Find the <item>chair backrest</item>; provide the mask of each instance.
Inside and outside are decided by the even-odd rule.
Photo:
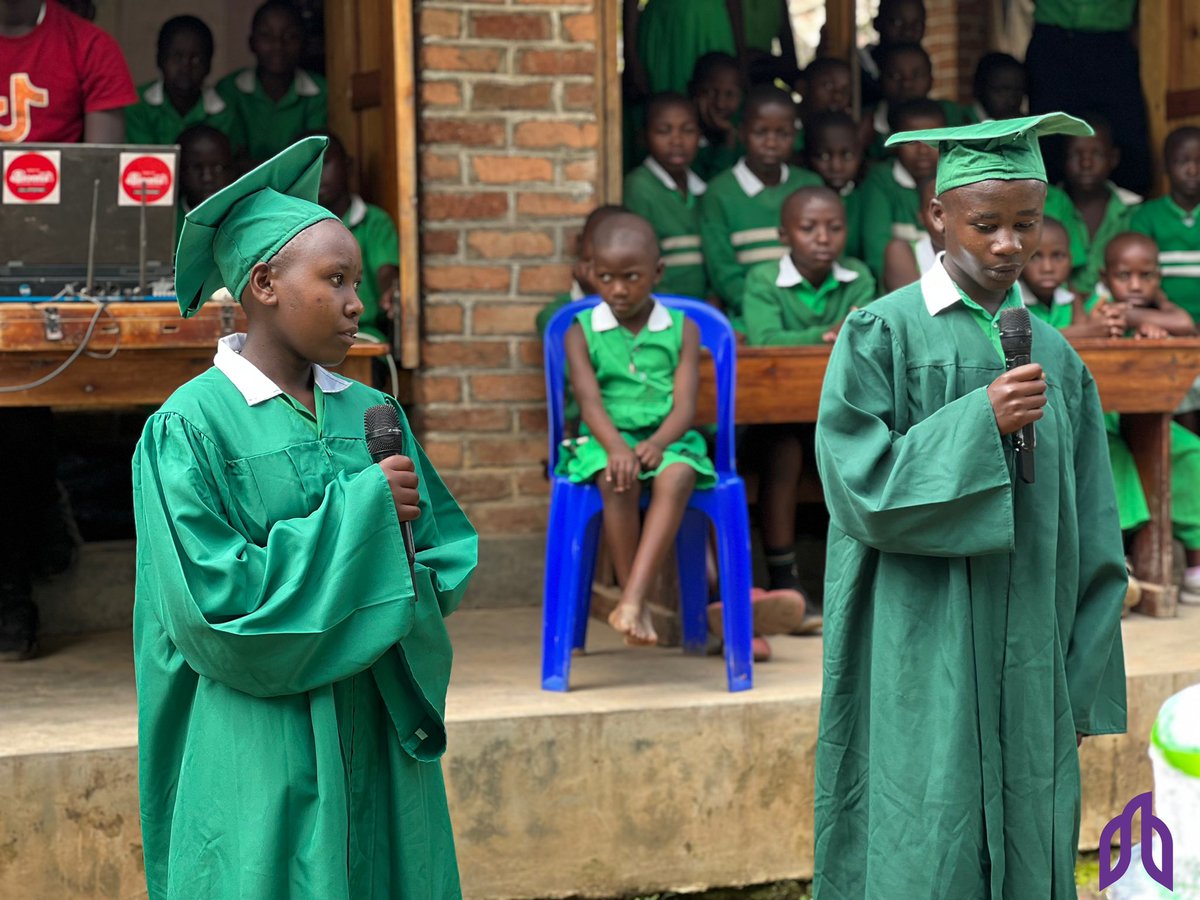
[[[717,391],[717,427],[715,464],[718,472],[732,472],[736,469],[735,439],[736,341],[733,330],[725,316],[719,311],[699,300],[679,296],[656,294],[657,299],[667,307],[684,312],[699,328],[701,343],[710,353],[714,363]],[[557,312],[548,324],[543,338],[549,426],[549,459],[551,472],[557,463],[563,432],[565,350],[564,345],[565,336],[579,312],[592,308],[602,300],[593,295],[569,304]]]

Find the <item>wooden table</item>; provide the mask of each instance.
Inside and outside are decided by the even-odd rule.
[[[1177,591],[1172,582],[1171,486],[1170,481],[1170,426],[1173,413],[1200,372],[1200,338],[1164,340],[1080,340],[1074,345],[1095,378],[1105,410],[1121,412],[1122,428],[1139,468],[1152,520],[1135,535],[1132,551],[1139,579],[1165,588],[1148,596],[1138,610],[1156,616],[1174,616]],[[742,424],[800,422],[816,422],[819,397],[830,350],[828,346],[776,348],[739,348],[735,419]],[[701,423],[715,420],[715,390],[710,363],[702,367],[697,419]]]
[[[98,320],[87,350],[57,377],[34,389],[5,393],[3,387],[32,383],[53,371],[78,347],[97,308],[91,303],[69,302],[35,304],[0,302],[0,407],[27,406],[98,409],[160,404],[180,385],[211,367],[217,341],[222,335],[245,330],[245,316],[237,303],[209,302],[192,319],[182,319],[174,302],[109,303]],[[388,353],[386,344],[353,345],[346,360],[335,370],[350,378],[371,384],[371,359]]]

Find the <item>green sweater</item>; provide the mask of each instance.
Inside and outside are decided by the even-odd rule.
[[[861,235],[860,240],[862,256],[877,281],[882,283],[886,248],[890,239],[914,240],[925,231],[919,217],[919,193],[911,176],[898,160],[878,165],[872,169],[856,193],[861,194]]]
[[[818,288],[803,279],[789,255],[777,260],[758,264],[750,270],[746,284],[744,316],[750,345],[783,346],[820,344],[824,334],[841,323],[852,309],[864,307],[875,298],[875,283],[866,266],[856,259],[842,258]]]
[[[645,218],[652,226],[658,239],[665,271],[657,290],[665,294],[676,294],[703,299],[708,296],[708,283],[704,265],[699,225],[700,196],[706,191],[706,184],[690,170],[688,195],[684,197],[676,187],[667,185],[671,178],[655,160],[649,158],[625,177],[623,203],[631,211]]]
[[[1162,288],[1170,300],[1185,309],[1196,322],[1200,320],[1200,208],[1185,212],[1169,195],[1145,202],[1131,214],[1130,229],[1149,235],[1159,244],[1159,260],[1163,275]]]
[[[751,265],[777,259],[784,254],[784,246],[779,239],[780,214],[784,202],[790,194],[802,187],[822,184],[821,179],[809,170],[787,165],[780,184],[766,187],[750,172],[743,159],[732,169],[716,177],[709,184],[701,204],[700,219],[703,253],[711,287],[722,300],[735,330],[744,330],[741,315],[746,275]]]
[[[1104,256],[1107,245],[1112,238],[1129,229],[1134,208],[1143,201],[1140,196],[1109,182],[1108,187],[1110,195],[1103,218],[1095,234],[1090,236],[1085,222],[1073,203],[1070,212],[1075,224],[1065,223],[1069,234],[1075,242],[1081,242],[1086,256],[1084,264],[1076,266],[1074,258],[1077,247],[1072,247],[1073,269],[1070,281],[1072,288],[1081,293],[1090,293],[1099,281],[1100,273],[1104,266]],[[1050,200],[1048,196],[1046,214],[1049,215]]]

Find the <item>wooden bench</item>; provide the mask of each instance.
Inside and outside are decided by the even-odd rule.
[[[1153,616],[1174,616],[1178,590],[1172,583],[1171,487],[1170,482],[1170,426],[1173,413],[1200,372],[1200,338],[1160,340],[1080,340],[1074,345],[1095,378],[1104,409],[1121,413],[1123,432],[1137,461],[1152,518],[1135,536],[1132,551],[1135,569],[1142,580],[1163,589],[1149,592],[1137,610]],[[816,422],[821,387],[830,351],[828,346],[779,348],[739,347],[735,419],[739,424]],[[714,422],[716,397],[711,364],[702,366],[697,423]]]

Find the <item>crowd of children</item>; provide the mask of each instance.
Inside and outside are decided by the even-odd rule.
[[[658,50],[636,56],[640,133],[627,139],[624,207],[600,207],[581,234],[573,291],[545,309],[541,325],[563,304],[591,292],[609,301],[613,283],[597,279],[591,239],[598,229],[655,234],[659,259],[640,286],[645,295],[637,317],[608,313],[580,316],[581,330],[573,332],[572,385],[588,392],[583,417],[586,432],[610,399],[583,365],[598,316],[623,335],[629,353],[652,323],[652,291],[702,298],[725,312],[740,341],[750,346],[832,343],[849,312],[916,281],[936,264],[944,250],[943,229],[930,218],[938,159],[937,147],[914,140],[885,149],[888,135],[1021,116],[1028,105],[1026,68],[1011,55],[991,52],[980,61],[974,81],[974,103],[968,106],[928,97],[933,83],[929,54],[921,46],[925,14],[920,0],[886,0],[879,9],[880,44],[863,52],[864,98],[871,102],[856,119],[851,110],[851,67],[839,60],[821,56],[789,83],[749,66],[741,37],[733,47],[690,4],[695,48],[689,77],[676,45],[661,69]],[[1112,180],[1122,160],[1117,135],[1103,114],[1085,115],[1095,133],[1060,138],[1062,182],[1047,186],[1042,243],[1021,276],[1021,295],[1032,312],[1073,337],[1162,338],[1195,334],[1200,308],[1200,128],[1179,128],[1165,141],[1164,162],[1171,186],[1166,196],[1148,202]],[[811,426],[754,426],[743,435],[743,460],[759,476],[758,513],[770,589],[800,590],[795,557],[797,484],[812,442]],[[1179,423],[1173,432],[1175,534],[1188,552],[1182,599],[1200,603],[1200,437]],[[1123,529],[1129,534],[1149,520],[1145,497],[1115,414],[1107,422]],[[610,620],[632,643],[648,643],[653,636],[639,582]],[[673,4],[652,1],[633,40],[658,45],[654,36]],[[626,433],[628,465],[642,479],[661,469],[661,451],[644,460],[637,441]],[[691,409],[694,378],[678,379],[676,368],[661,384],[680,410]],[[621,538],[635,538],[620,554],[619,579],[625,589],[638,531],[621,525]],[[1199,389],[1180,411],[1180,422],[1196,427]],[[683,428],[666,429],[666,413],[640,426],[647,434]],[[611,465],[596,470],[629,484],[626,470]],[[627,353],[612,365],[638,369]],[[602,436],[591,448],[614,450]],[[605,506],[616,497],[609,483]]]

